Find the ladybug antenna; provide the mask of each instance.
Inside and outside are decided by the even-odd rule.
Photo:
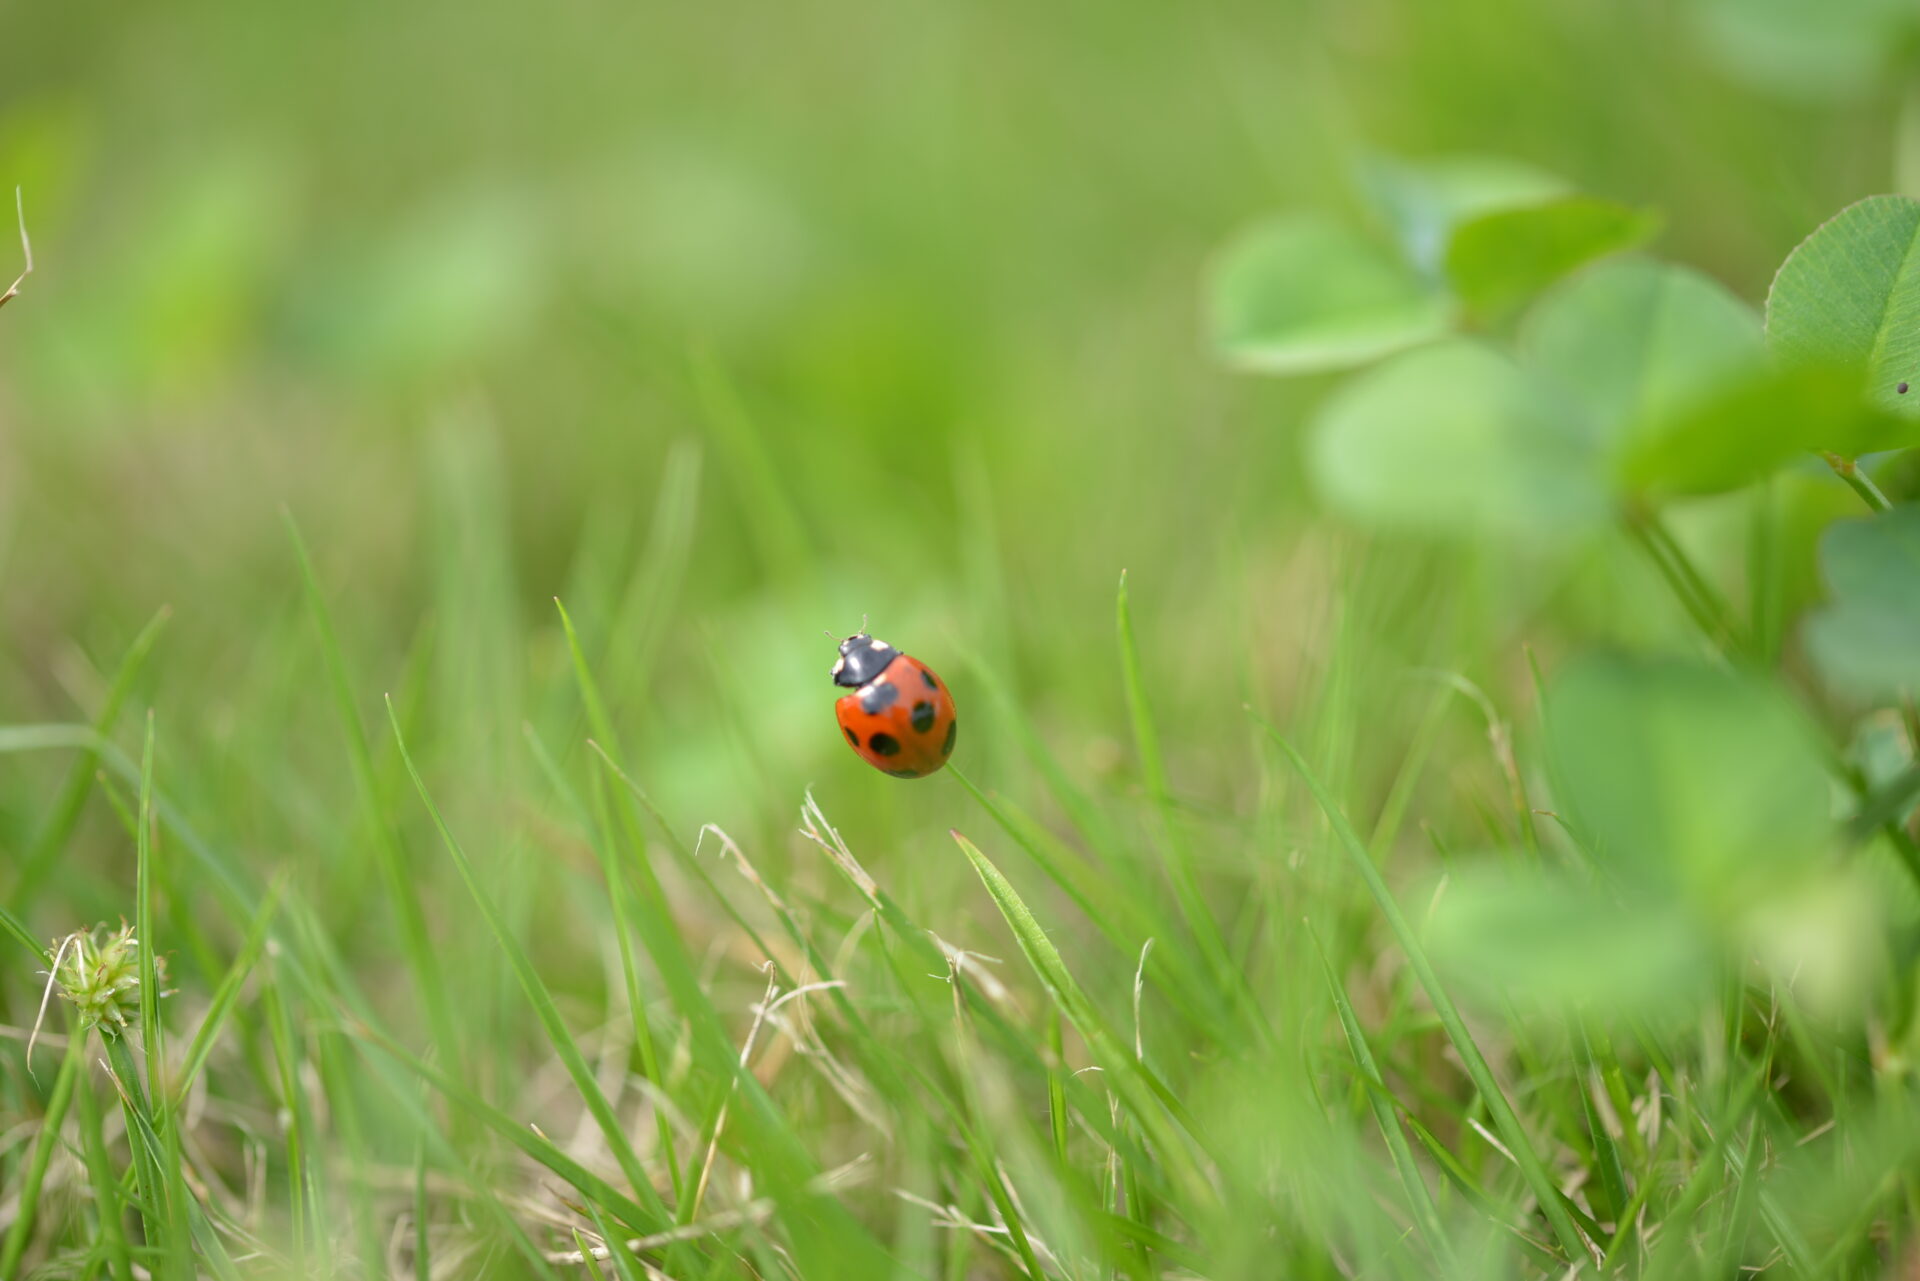
[[[867,634],[868,616],[863,614],[860,629],[853,635],[863,635]],[[829,629],[823,629],[823,633],[830,639],[838,640],[845,639],[837,635]]]
[[[823,634],[832,640],[837,640],[842,639],[829,629],[823,629]]]

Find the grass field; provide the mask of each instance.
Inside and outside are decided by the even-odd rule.
[[[1920,562],[1907,371],[1920,383],[1920,205],[1878,204],[1775,271],[1835,211],[1875,192],[1920,193],[1919,27],[1899,5],[1746,0],[1011,6],[264,6],[193,0],[111,15],[42,4],[1,19],[0,185],[20,188],[35,264],[0,321],[0,1278],[927,1278],[1899,1277],[1920,1275],[1920,848],[1916,847]],[[888,779],[848,752],[832,719],[832,643],[862,621],[950,682],[961,728],[952,766],[923,782]]]

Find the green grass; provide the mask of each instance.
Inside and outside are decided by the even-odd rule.
[[[251,8],[214,0],[104,28],[56,5],[22,10],[0,99],[0,187],[21,186],[37,260],[0,319],[0,1279],[342,1278],[887,1281],[1905,1276],[1920,1258],[1920,889],[1914,699],[1829,688],[1808,632],[1835,564],[1900,569],[1900,532],[1823,562],[1824,531],[1914,503],[1912,459],[1807,456],[1743,490],[1632,505],[1567,538],[1420,537],[1339,514],[1316,488],[1312,425],[1335,382],[1234,376],[1209,357],[1201,297],[1219,246],[1267,216],[1312,211],[1381,241],[1424,215],[1380,198],[1380,157],[1498,152],[1665,222],[1649,252],[1708,273],[1756,307],[1782,258],[1838,207],[1914,175],[1911,26],[1842,31],[1784,69],[1756,57],[1806,47],[1768,6],[1388,1],[1355,9],[1254,4],[723,10]],[[961,721],[955,763],[924,782],[889,780],[847,752],[831,721],[830,642],[860,618],[949,681]],[[133,931],[115,1021],[88,1027],[47,974],[77,930]],[[1876,580],[1846,583],[1839,630],[1871,677],[1902,657]],[[1475,343],[1526,345],[1500,296],[1474,310]],[[1475,233],[1482,278],[1517,286],[1496,221]],[[1564,682],[1612,654],[1582,707]]]
[[[1035,827],[955,767],[967,814],[993,841],[956,840],[1007,933],[917,892],[898,864],[872,871],[813,799],[802,818],[815,866],[764,870],[725,832],[706,833],[744,876],[721,878],[590,733],[614,742],[618,729],[567,612],[560,613],[567,658],[550,676],[578,691],[581,713],[552,704],[578,745],[555,752],[530,723],[525,734],[551,871],[531,883],[552,909],[517,918],[499,892],[499,835],[482,826],[479,861],[439,805],[424,760],[448,783],[446,738],[424,755],[395,698],[387,701],[395,761],[409,778],[466,901],[419,900],[483,958],[445,971],[457,1027],[495,1019],[496,1040],[461,1033],[470,1059],[447,1064],[419,1007],[426,990],[335,953],[325,881],[298,874],[201,886],[175,846],[213,868],[228,857],[184,823],[165,789],[165,724],[155,716],[131,781],[137,927],[168,937],[156,885],[214,904],[204,948],[169,948],[182,971],[164,1000],[148,951],[129,1033],[110,1039],[75,1028],[17,1169],[20,1189],[91,1185],[91,1197],[44,1197],[13,1221],[4,1250],[51,1275],[145,1268],[156,1275],[409,1274],[429,1254],[457,1272],[689,1276],[1252,1275],[1265,1258],[1285,1274],[1435,1275],[1596,1267],[1652,1276],[1703,1276],[1744,1261],[1837,1275],[1881,1256],[1910,1196],[1902,1143],[1878,1143],[1851,1220],[1793,1198],[1851,1126],[1887,1124],[1830,1024],[1807,1018],[1790,993],[1739,984],[1700,1028],[1583,1015],[1561,1023],[1483,1006],[1470,1022],[1422,943],[1422,928],[1375,863],[1399,842],[1366,842],[1292,738],[1261,726],[1322,813],[1345,872],[1319,866],[1317,824],[1273,774],[1267,802],[1308,859],[1276,884],[1273,854],[1234,870],[1198,862],[1221,820],[1191,811],[1165,782],[1138,801],[1078,793],[1055,812],[1102,825],[1101,841]],[[1129,888],[1171,828],[1190,829],[1193,903],[1232,923],[1234,879],[1264,898],[1254,925],[1204,943]],[[369,749],[350,771],[395,836],[415,827]],[[1212,981],[1229,946],[1243,958],[1244,996],[1197,1010],[1180,993]],[[1503,748],[1478,765],[1492,814],[1521,849]],[[86,732],[19,726],[15,751],[91,750]],[[1374,831],[1415,791],[1401,771],[1384,775]],[[484,974],[503,963],[523,1002],[497,1012]],[[262,1122],[209,1112],[202,1099],[260,1100]],[[748,950],[733,958],[693,951],[695,928]],[[100,1133],[100,1105],[116,1095],[125,1128]],[[1044,751],[1045,733],[1023,724],[1008,742]],[[390,974],[421,973],[394,942]],[[365,834],[368,816],[344,807],[342,829]],[[489,808],[457,785],[469,824]],[[1805,1070],[1823,1082],[1815,1099],[1795,1084]],[[85,1071],[96,1043],[112,1076]]]

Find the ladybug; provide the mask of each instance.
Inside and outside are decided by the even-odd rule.
[[[946,685],[923,663],[862,631],[841,641],[831,673],[834,684],[851,690],[835,702],[836,717],[849,744],[864,760],[893,777],[911,779],[934,773],[945,765],[955,746],[957,727],[954,703]]]

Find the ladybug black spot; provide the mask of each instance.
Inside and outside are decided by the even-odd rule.
[[[949,726],[942,749],[943,756],[951,753],[955,744],[957,733],[957,718]]]
[[[899,696],[897,688],[889,681],[876,681],[862,688],[859,693],[859,700],[862,710],[871,715],[878,714],[896,702]]]
[[[872,735],[869,741],[869,749],[880,756],[891,756],[897,754],[900,750],[900,742],[887,733],[881,732]]]
[[[939,685],[937,680],[931,671],[922,668],[921,674],[924,682],[929,689],[938,689]]]
[[[1909,384],[1903,381],[1898,384],[1896,391],[1903,395],[1907,393],[1909,389]]]
[[[892,769],[884,771],[892,777],[907,779],[911,779],[920,777],[920,772],[912,769]]]
[[[842,727],[848,742],[856,748],[859,746],[859,739],[857,734],[850,728]]]
[[[926,701],[919,701],[914,704],[911,714],[911,723],[914,730],[919,733],[925,733],[931,729],[936,719],[936,715],[933,705]]]

